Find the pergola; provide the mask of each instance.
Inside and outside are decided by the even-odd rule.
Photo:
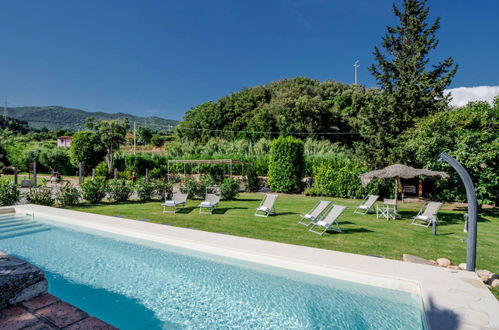
[[[184,164],[184,178],[186,175],[186,164],[192,164],[197,165],[201,164],[218,165],[227,165],[228,169],[228,173],[231,178],[232,176],[232,171],[233,165],[241,164],[244,169],[244,164],[247,164],[248,162],[241,161],[237,160],[227,159],[212,159],[210,160],[168,160],[167,165],[167,178],[169,178],[170,172],[170,163],[177,163]]]

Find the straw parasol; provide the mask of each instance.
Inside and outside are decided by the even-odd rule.
[[[421,176],[436,177],[444,178],[445,179],[449,177],[445,172],[428,170],[429,169],[418,169],[408,166],[400,164],[395,164],[387,167],[383,169],[373,171],[365,173],[359,176],[364,187],[373,179],[378,178],[394,178],[396,186],[395,193],[395,198],[397,198],[397,188],[400,183],[400,178],[413,178]]]

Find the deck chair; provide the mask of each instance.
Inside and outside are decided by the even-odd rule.
[[[414,217],[411,224],[425,227],[429,227],[433,222],[437,222],[437,215],[440,208],[442,207],[443,203],[439,202],[426,202],[420,210],[418,214]]]
[[[325,232],[329,229],[333,230],[337,232],[342,232],[340,228],[337,220],[342,213],[343,213],[347,206],[338,205],[334,205],[319,221],[313,223],[309,231],[318,234],[322,236]],[[320,231],[315,230],[316,227],[322,228],[324,230]]]
[[[270,215],[275,215],[276,213],[274,207],[275,202],[278,195],[272,194],[266,194],[262,202],[255,212],[255,216],[258,216],[267,217]]]
[[[207,187],[206,190],[205,200],[199,204],[199,214],[212,214],[213,210],[217,207],[220,201],[221,196],[220,189],[217,187]],[[213,192],[207,192],[211,190]]]
[[[162,204],[163,208],[163,213],[171,213],[175,214],[178,208],[182,208],[184,207],[188,197],[188,193],[183,193],[178,190],[174,190],[172,194],[172,199],[170,200],[167,199],[168,195],[166,193],[165,196],[165,202]],[[170,211],[169,208],[173,208]]]
[[[375,195],[368,195],[359,206],[355,209],[354,213],[364,215],[368,213],[368,212],[377,200],[378,200],[379,196]]]
[[[301,216],[301,218],[298,224],[302,224],[308,226],[312,223],[318,220],[322,213],[328,208],[331,203],[332,202],[328,201],[321,200],[306,214]]]

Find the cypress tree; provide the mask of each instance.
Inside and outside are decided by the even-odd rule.
[[[404,0],[402,10],[393,4],[393,12],[400,22],[396,27],[387,27],[387,34],[382,38],[381,49],[376,46],[374,50],[375,62],[369,69],[376,79],[381,88],[381,92],[372,103],[359,113],[359,117],[363,123],[359,129],[365,145],[359,145],[359,151],[366,156],[373,167],[383,166],[390,162],[399,161],[394,153],[394,149],[398,143],[398,136],[407,129],[414,126],[415,120],[443,110],[447,108],[449,97],[444,94],[444,90],[450,83],[458,68],[451,56],[436,64],[430,64],[429,52],[436,48],[439,42],[436,37],[436,32],[440,27],[440,17],[436,18],[432,24],[427,23],[430,8],[426,6],[426,0]]]

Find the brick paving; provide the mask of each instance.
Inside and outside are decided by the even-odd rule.
[[[0,329],[5,330],[50,330],[54,329],[75,330],[88,330],[92,329],[99,330],[112,330],[118,329],[94,317],[89,316],[88,314],[68,303],[62,301],[50,294],[43,295],[21,303],[21,304],[0,310]]]

